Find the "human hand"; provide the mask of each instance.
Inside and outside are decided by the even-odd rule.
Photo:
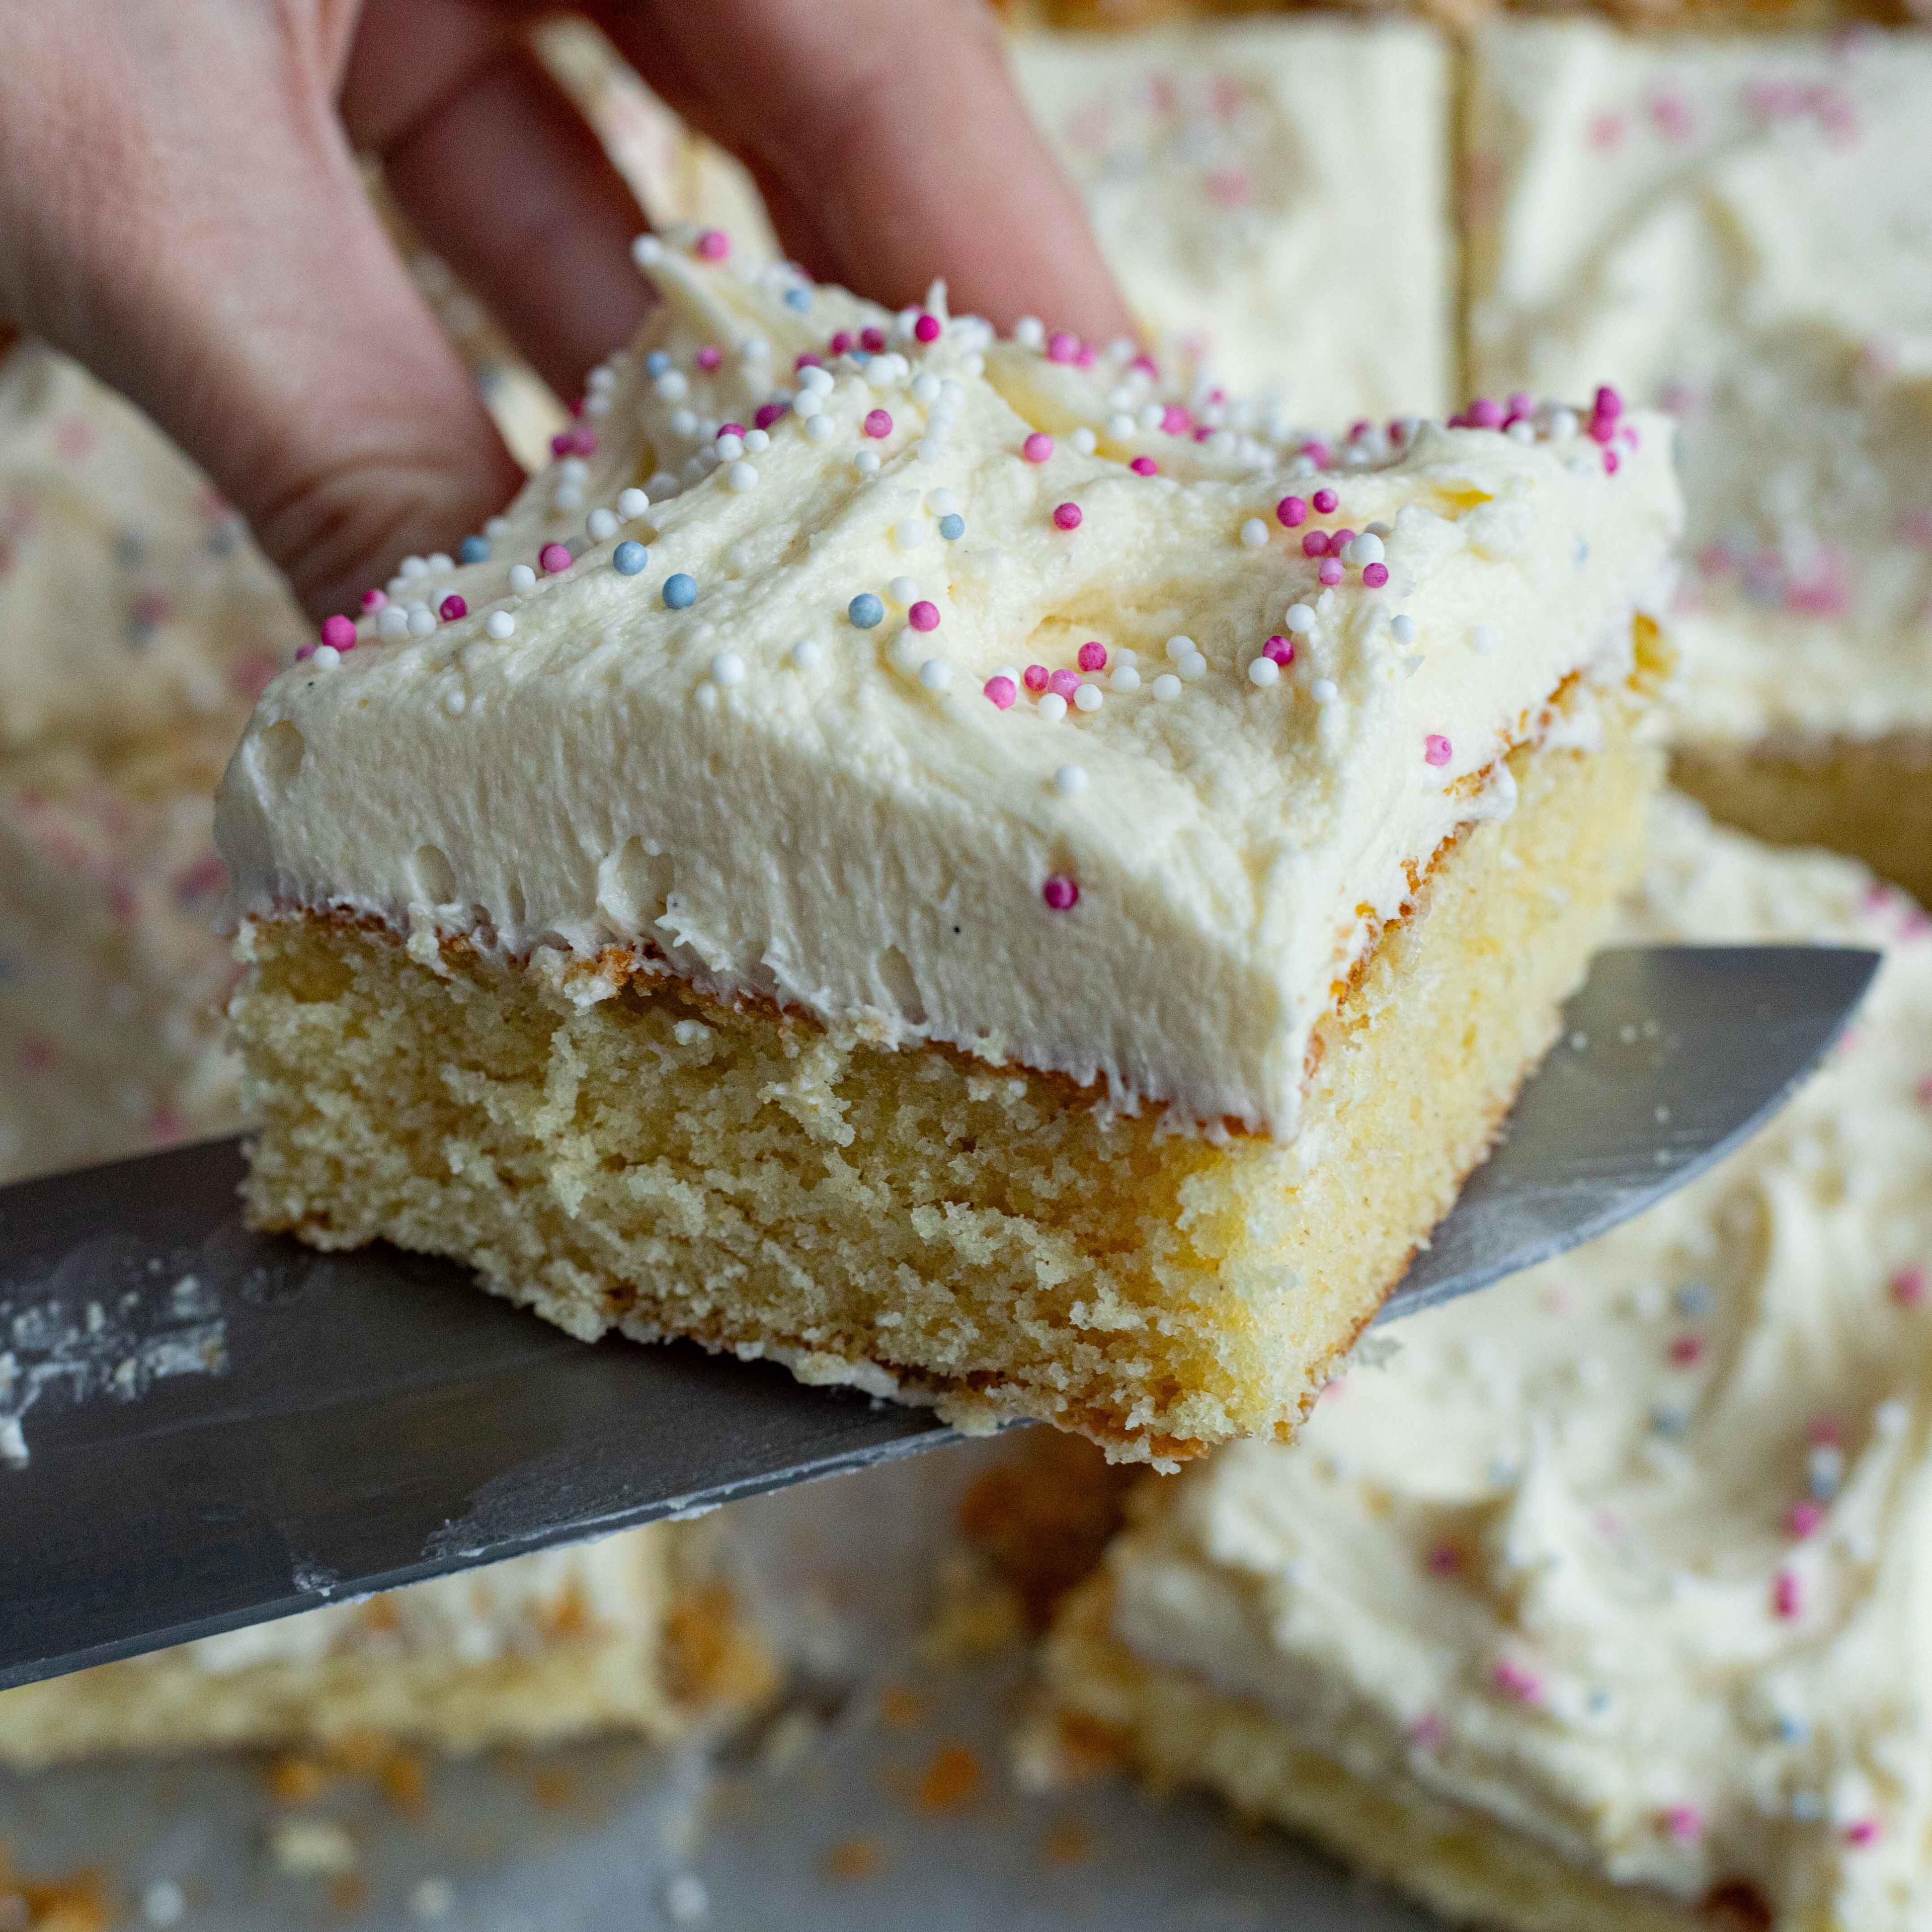
[[[539,372],[564,396],[638,325],[650,301],[627,256],[641,218],[610,161],[526,45],[538,0],[0,0],[0,316],[65,349],[140,404],[209,472],[315,612],[340,608],[406,553],[447,548],[501,506],[520,481],[454,352],[410,280],[362,190],[356,154],[374,154],[404,212],[496,314]],[[994,21],[980,0],[596,0],[586,9],[678,111],[746,160],[767,198],[785,246],[809,272],[898,306],[945,275],[956,305],[1007,324],[1028,310],[1096,338],[1123,333],[1127,320],[1079,211],[1008,82]]]

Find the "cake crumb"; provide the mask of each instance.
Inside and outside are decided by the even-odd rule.
[[[884,1851],[875,1839],[855,1838],[835,1844],[826,1855],[825,1868],[827,1876],[834,1880],[856,1882],[874,1876],[884,1864]]]
[[[979,1800],[984,1780],[984,1771],[978,1756],[966,1744],[956,1742],[942,1747],[933,1758],[916,1786],[916,1801],[920,1809],[934,1812],[952,1811],[969,1808]]]
[[[98,1874],[86,1870],[52,1880],[31,1880],[16,1874],[4,1849],[0,1847],[0,1932],[107,1932],[113,1918],[104,1881]]]
[[[290,1876],[338,1876],[355,1873],[360,1860],[355,1840],[342,1826],[328,1820],[292,1819],[278,1821],[269,1829],[268,1844],[271,1858],[278,1871]]]
[[[270,1761],[266,1770],[265,1780],[270,1797],[275,1804],[293,1808],[314,1803],[322,1796],[333,1780],[330,1771],[316,1759],[291,1754],[279,1755]]]
[[[881,1690],[879,1700],[879,1714],[882,1724],[893,1729],[910,1729],[920,1724],[926,1713],[925,1701],[907,1686],[890,1683]]]

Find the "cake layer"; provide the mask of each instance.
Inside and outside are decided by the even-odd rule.
[[[1442,855],[1317,1031],[1301,1137],[1178,1134],[1152,1109],[1130,1116],[1055,1076],[826,1031],[802,1016],[716,1001],[616,948],[589,964],[550,947],[520,964],[338,914],[268,916],[248,930],[253,966],[232,1010],[264,1128],[251,1155],[250,1216],[325,1247],[386,1238],[474,1264],[485,1285],[590,1340],[613,1328],[642,1340],[673,1334],[787,1363],[803,1378],[931,1401],[963,1424],[1030,1414],[1094,1437],[1117,1458],[1177,1459],[1232,1436],[1289,1429],[1486,1148],[1524,1072],[1546,1047],[1636,855],[1656,754],[1630,746],[1628,704],[1571,722],[1603,730],[1600,747],[1518,752],[1505,771],[1517,809],[1470,828]]]
[[[1580,382],[1606,380],[1677,415],[1692,571],[1677,598],[1686,670],[1676,701],[1683,736],[1697,746],[1878,738],[1932,729],[1932,226],[1924,217],[1925,181],[1932,171],[1932,47],[1922,34],[1642,39],[1584,18],[1494,22],[1475,39],[1469,107],[1468,348],[1478,387],[1558,393]]]
[[[1312,457],[1165,406],[1130,353],[1055,338],[1033,349],[933,308],[897,317],[776,270],[740,277],[710,236],[648,251],[666,300],[644,343],[593,385],[582,440],[455,568],[414,561],[378,615],[282,675],[265,694],[225,782],[218,826],[244,912],[341,910],[514,958],[554,943],[587,961],[610,945],[646,952],[708,992],[765,998],[868,1040],[937,1042],[1105,1088],[1117,1106],[1171,1102],[1184,1118],[1292,1134],[1313,1030],[1446,839],[1510,806],[1502,759],[1547,730],[1558,690],[1613,691],[1630,665],[1634,620],[1662,591],[1678,508],[1660,421],[1592,423],[1558,410],[1498,429],[1418,425],[1397,454],[1372,431],[1320,472]]]
[[[1931,1808],[1932,1352],[1926,1268],[1932,1243],[1932,921],[1848,861],[1761,848],[1678,804],[1659,821],[1648,886],[1623,925],[1632,940],[1829,940],[1885,946],[1887,957],[1854,1030],[1772,1126],[1711,1174],[1606,1238],[1461,1303],[1416,1317],[1331,1389],[1295,1445],[1239,1444],[1176,1484],[1154,1486],[1057,1652],[1060,1695],[1126,1736],[1154,1771],[1208,1779],[1246,1804],[1310,1829],[1454,1915],[1528,1928],[1666,1922],[1704,1904],[1779,1927],[1906,1928],[1922,1916]]]
[[[1148,338],[1241,393],[1270,398],[1296,420],[1327,429],[1354,419],[1445,412],[1452,402],[1454,332],[1448,47],[1435,30],[1420,22],[1305,14],[1118,35],[1036,33],[1016,38],[1013,68],[1034,115],[1083,197],[1107,262]],[[1365,223],[1372,224],[1374,246],[1360,245]]]

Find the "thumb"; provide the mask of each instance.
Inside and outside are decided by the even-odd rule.
[[[208,471],[314,613],[340,609],[410,551],[448,548],[508,499],[520,476],[473,393],[467,372],[416,291],[369,206],[330,100],[338,50],[278,24],[290,10],[234,8],[215,0],[81,0],[60,8],[0,6],[13,22],[0,111],[0,312],[74,354],[140,404]]]

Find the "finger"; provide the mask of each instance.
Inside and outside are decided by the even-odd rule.
[[[9,34],[0,100],[0,309],[77,356],[148,410],[238,506],[311,610],[334,610],[409,551],[447,548],[508,498],[519,475],[474,396],[466,371],[411,284],[370,208],[332,108],[328,52],[286,37],[275,11],[176,0],[158,10],[116,0],[76,0],[61,8],[10,10],[34,29]]]
[[[693,124],[747,160],[758,178],[776,187],[778,219],[814,251],[806,265],[895,307],[920,298],[933,278],[946,278],[955,308],[984,314],[1003,326],[1030,312],[1096,339],[1131,332],[1128,316],[1092,237],[1077,196],[1061,175],[1011,83],[997,21],[980,0],[647,0],[622,8],[606,2],[597,16],[643,73]]]
[[[585,372],[635,332],[650,297],[628,259],[628,245],[643,223],[638,206],[587,125],[504,17],[458,0],[376,0],[360,32],[344,91],[344,116],[354,139],[382,158],[386,183],[423,237],[488,306],[545,380],[564,396],[580,394]]]

